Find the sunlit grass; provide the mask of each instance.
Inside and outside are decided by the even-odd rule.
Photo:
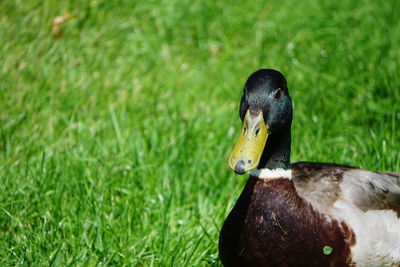
[[[0,1],[0,60],[0,265],[65,265],[218,266],[217,240],[221,224],[240,192],[246,179],[228,171],[227,158],[240,128],[237,108],[245,78],[260,67],[278,68],[286,75],[294,104],[292,160],[324,161],[342,163],[375,170],[400,171],[399,135],[400,105],[400,24],[400,5],[397,0],[383,2],[343,0],[338,2],[310,1],[201,2],[184,1],[44,1]],[[65,36],[55,41],[51,35],[52,19],[68,10],[72,16],[61,26]]]

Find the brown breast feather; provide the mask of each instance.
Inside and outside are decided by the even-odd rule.
[[[290,180],[281,178],[272,180],[250,177],[242,193],[233,209],[226,220],[221,231],[219,247],[221,259],[225,266],[348,266],[352,265],[350,247],[356,242],[354,234],[344,222],[340,222],[321,214],[297,195],[295,187]],[[325,255],[323,249],[326,245],[334,249],[330,255]]]

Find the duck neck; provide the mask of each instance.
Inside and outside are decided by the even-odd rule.
[[[291,126],[285,128],[278,132],[269,135],[258,167],[259,169],[262,168],[275,169],[279,168],[284,169],[290,169],[291,136]]]

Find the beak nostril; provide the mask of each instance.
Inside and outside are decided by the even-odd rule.
[[[257,128],[255,132],[255,136],[258,136],[259,132],[260,132],[260,128]]]

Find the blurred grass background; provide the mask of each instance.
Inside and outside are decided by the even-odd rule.
[[[0,1],[0,4],[0,256],[0,266],[28,265],[33,266],[66,265],[83,266],[218,266],[217,239],[222,222],[239,195],[246,178],[234,175],[227,167],[227,159],[241,126],[238,116],[238,103],[246,77],[259,68],[277,68],[286,75],[294,104],[292,161],[305,160],[343,163],[374,170],[400,171],[400,157],[398,149],[400,142],[400,67],[400,2],[395,0],[380,2],[371,0],[303,1],[167,1],[66,1]],[[62,26],[63,38],[52,39],[52,19],[68,10],[71,16]]]

